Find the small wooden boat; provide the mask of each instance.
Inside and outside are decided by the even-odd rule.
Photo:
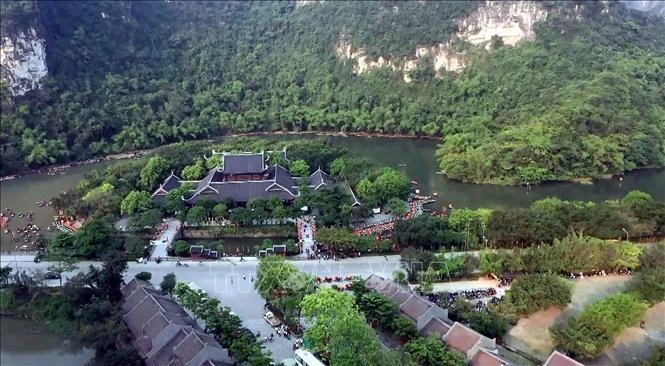
[[[414,180],[412,180],[409,182],[413,185],[418,185],[418,182]]]
[[[401,163],[396,165],[399,167],[404,167],[408,166],[404,163]]]
[[[34,203],[39,207],[44,207],[46,205],[46,201],[42,201]]]
[[[435,173],[435,174],[439,175],[443,175],[446,174],[442,171],[438,171],[436,172]]]
[[[434,192],[431,194],[435,197],[439,197],[439,196],[438,192]]]

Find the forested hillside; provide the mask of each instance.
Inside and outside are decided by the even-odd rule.
[[[512,48],[495,41],[491,50],[467,46],[471,63],[462,73],[437,73],[424,61],[411,74],[413,82],[405,83],[400,72],[385,68],[355,76],[352,62],[339,59],[334,46],[343,38],[366,50],[368,56],[398,58],[413,54],[415,47],[441,43],[457,30],[456,19],[463,18],[485,4],[473,2],[326,2],[297,7],[295,2],[118,2],[37,2],[35,6],[47,46],[48,80],[43,88],[13,99],[2,87],[2,173],[101,154],[235,132],[290,130],[353,131],[444,137],[439,153],[442,168],[451,177],[468,181],[510,184],[600,175],[665,164],[665,28],[664,20],[629,10],[617,3],[603,5],[585,2],[575,11],[575,3],[547,2],[548,20],[537,25],[537,39]],[[3,3],[3,30],[8,19],[18,26],[23,20]]]

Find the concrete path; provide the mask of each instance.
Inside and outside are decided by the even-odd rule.
[[[182,225],[180,221],[175,219],[166,219],[164,222],[167,226],[161,233],[159,237],[155,240],[151,240],[150,244],[152,248],[151,252],[151,256],[153,259],[158,257],[165,258],[168,256],[167,252],[167,248],[176,238],[179,232],[179,229]]]
[[[296,224],[298,227],[298,231],[299,239],[302,243],[302,248],[301,253],[298,254],[297,257],[306,259],[308,251],[311,253],[315,252],[315,245],[314,234],[316,225],[314,218],[309,218],[307,219],[298,219]]]

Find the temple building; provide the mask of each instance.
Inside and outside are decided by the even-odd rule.
[[[267,200],[276,196],[286,203],[291,203],[300,195],[299,188],[301,177],[295,177],[285,168],[278,164],[268,165],[270,155],[264,152],[258,153],[219,153],[213,151],[213,155],[221,155],[221,165],[209,171],[203,179],[196,181],[185,181],[171,173],[151,196],[153,200],[161,200],[172,190],[177,188],[186,183],[192,184],[194,188],[189,195],[182,197],[188,203],[193,204],[202,199],[211,199],[218,202],[228,198],[239,204],[245,204],[255,199],[263,199]],[[319,169],[309,176],[309,187],[315,190],[321,189],[332,183],[330,177],[319,168]],[[285,151],[274,152],[283,154],[282,158],[288,163]]]

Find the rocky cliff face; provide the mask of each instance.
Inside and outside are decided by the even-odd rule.
[[[39,88],[44,78],[47,74],[45,43],[44,39],[40,38],[35,27],[29,27],[28,29],[5,36],[4,34],[0,40],[0,78],[7,84],[13,96],[22,95],[31,90]]]
[[[534,24],[546,18],[547,12],[538,2],[498,1],[487,1],[484,5],[467,17],[458,21],[458,31],[448,39],[436,45],[416,48],[413,56],[399,60],[391,60],[386,57],[380,57],[375,60],[366,57],[364,48],[356,48],[349,42],[343,39],[336,45],[336,51],[339,57],[346,59],[353,59],[356,63],[353,72],[360,73],[366,72],[374,68],[387,66],[395,70],[403,71],[405,81],[410,81],[409,72],[413,70],[424,57],[430,58],[434,65],[435,71],[458,71],[464,68],[466,61],[465,52],[457,50],[455,45],[466,42],[478,46],[489,48],[493,37],[498,36],[505,45],[514,45],[525,39],[531,39],[535,36],[534,31]]]
[[[660,16],[665,17],[665,2],[661,1],[645,0],[638,1],[630,0],[631,1],[625,0],[620,1],[627,7],[633,9],[641,11],[648,12]]]

